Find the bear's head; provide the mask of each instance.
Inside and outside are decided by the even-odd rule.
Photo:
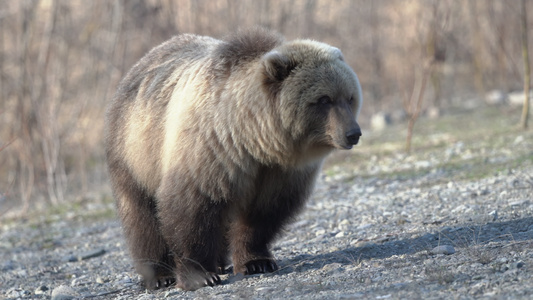
[[[346,63],[340,50],[329,45],[309,40],[297,40],[282,45],[265,54],[262,58],[264,78],[263,84],[272,99],[279,101],[278,105],[282,127],[291,134],[293,140],[312,148],[339,149],[350,149],[358,142],[362,132],[356,120],[362,105],[362,96],[361,89],[357,76]]]

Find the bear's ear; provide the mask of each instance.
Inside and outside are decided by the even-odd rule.
[[[335,47],[332,47],[331,52],[336,58],[342,60],[340,61],[344,61],[344,58],[342,53],[341,50]]]
[[[272,50],[263,56],[263,62],[264,70],[265,74],[269,81],[274,82],[282,82],[289,74],[295,66],[291,62],[289,58],[285,55],[276,50]]]

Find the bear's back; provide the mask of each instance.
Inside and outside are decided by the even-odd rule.
[[[199,119],[187,108],[203,106],[200,102],[207,101],[210,90],[221,91],[219,87],[224,85],[228,77],[238,69],[246,68],[245,64],[260,58],[264,54],[283,42],[283,38],[277,34],[261,29],[252,29],[231,35],[221,40],[208,37],[189,34],[178,35],[151,50],[130,70],[120,84],[107,112],[108,131],[106,136],[108,145],[108,155],[112,161],[114,157],[128,166],[133,174],[148,190],[155,191],[159,185],[164,172],[172,165],[170,157],[175,157],[177,141],[182,140],[180,133],[185,127],[200,123]],[[201,118],[211,118],[205,115]],[[195,119],[191,124],[190,119]]]
[[[155,190],[159,184],[161,176],[160,172],[161,162],[161,149],[156,149],[162,144],[165,134],[162,126],[166,121],[166,111],[173,92],[177,83],[172,80],[187,72],[191,65],[207,58],[220,42],[216,39],[188,34],[184,34],[175,37],[151,50],[132,68],[121,82],[114,97],[107,110],[107,128],[106,138],[108,159],[128,166],[136,179],[140,182],[149,190]]]

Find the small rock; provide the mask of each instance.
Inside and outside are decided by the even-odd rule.
[[[316,236],[320,236],[325,234],[326,232],[326,230],[324,229],[320,229],[316,231],[315,234]]]
[[[350,225],[350,221],[346,219],[343,219],[340,223],[340,225]]]
[[[45,294],[45,292],[49,290],[46,286],[43,285],[39,287],[34,291],[35,296],[36,295],[40,295]]]
[[[340,251],[340,248],[336,246],[334,246],[330,248],[329,249],[330,252],[335,252]]]
[[[490,194],[490,191],[487,189],[483,189],[478,191],[477,192],[477,196],[482,196]]]
[[[503,273],[509,270],[509,264],[502,264],[500,265],[496,265],[495,270],[499,271],[499,272]]]
[[[525,263],[521,261],[519,261],[513,264],[512,265],[513,268],[518,269],[519,269],[525,266]]]
[[[57,287],[52,291],[51,299],[54,300],[70,300],[75,298],[79,296],[78,295],[76,291],[72,288],[68,286],[62,285],[61,285]]]
[[[440,245],[442,246],[438,246],[432,249],[431,252],[433,254],[439,254],[450,255],[455,253],[455,250],[453,246],[449,245]]]
[[[447,187],[451,189],[454,188],[454,182],[451,181],[447,183]],[[457,145],[462,145],[462,142],[458,142]],[[457,148],[463,148],[458,146],[457,146]]]
[[[78,258],[77,257],[73,255],[68,255],[70,256],[65,257],[65,261],[70,262],[74,262],[78,261]]]

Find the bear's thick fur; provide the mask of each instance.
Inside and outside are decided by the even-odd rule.
[[[358,142],[361,132],[356,120],[362,103],[361,89],[356,75],[344,61],[340,50],[325,44],[309,40],[284,41],[279,35],[262,29],[239,32],[223,40],[187,34],[177,36],[152,50],[135,65],[122,81],[108,108],[106,123],[106,152],[111,181],[124,231],[136,269],[142,275],[146,288],[158,288],[175,282],[179,288],[190,290],[220,283],[219,275],[232,262],[235,273],[253,274],[277,270],[277,265],[269,249],[270,244],[283,227],[301,208],[311,191],[323,160],[333,149],[349,149]]]

